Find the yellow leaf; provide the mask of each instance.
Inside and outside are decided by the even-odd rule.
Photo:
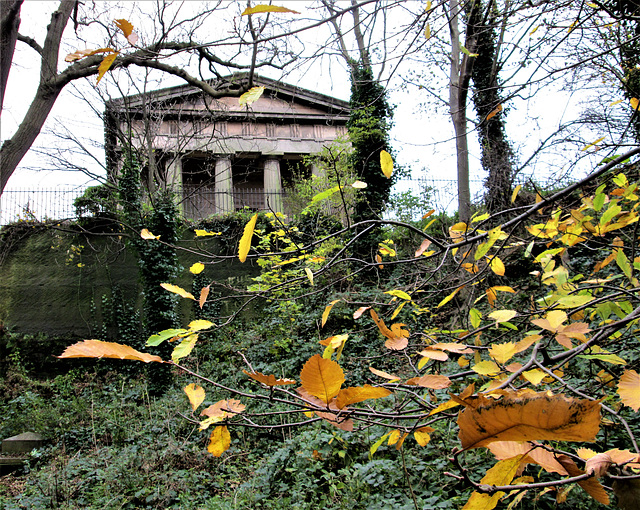
[[[475,364],[472,368],[472,370],[481,375],[492,376],[498,374],[501,370],[499,366],[493,361],[486,360]]]
[[[197,237],[212,236],[221,235],[221,232],[210,232],[206,230],[202,229],[197,229],[196,228],[195,233]]]
[[[122,31],[125,37],[131,45],[135,45],[138,40],[137,34],[135,34],[133,25],[125,19],[118,19],[114,21],[114,22],[118,28]]]
[[[388,445],[392,445],[396,444],[401,435],[400,431],[396,429],[396,430],[391,431],[388,437],[388,441],[387,443]]]
[[[610,103],[609,102],[609,106],[614,106],[623,102],[623,100],[621,99],[614,101]]]
[[[497,106],[488,114],[485,120],[488,121],[503,110],[503,108],[502,104],[500,104]]]
[[[104,75],[109,69],[115,60],[119,53],[120,52],[116,51],[115,52],[107,54],[103,59],[101,63],[98,68],[98,74],[96,83],[96,87],[98,85]]]
[[[191,299],[195,301],[195,299],[193,295],[180,287],[176,285],[167,283],[161,283],[160,286],[166,290],[173,293],[177,294],[181,297]]]
[[[196,384],[192,383],[183,388],[188,397],[192,407],[194,412],[205,399],[205,390],[200,386]]]
[[[311,269],[307,267],[304,268],[304,269],[308,279],[310,282],[311,286],[314,286],[314,278],[313,273]]]
[[[536,368],[536,369],[526,371],[521,374],[525,379],[531,383],[536,386],[545,378],[547,374],[541,370]]]
[[[380,153],[380,159],[381,169],[383,173],[387,178],[391,178],[393,171],[393,161],[391,155],[387,151],[383,150]]]
[[[251,378],[259,382],[268,386],[287,385],[294,384],[297,382],[291,379],[277,379],[273,374],[267,375],[257,372],[252,373],[245,370],[242,371]]]
[[[338,300],[334,300],[330,302],[330,303],[325,309],[322,314],[321,327],[324,327],[328,319],[329,314],[333,306],[337,303],[341,301],[339,298]]]
[[[431,38],[431,30],[430,25],[428,22],[425,27],[424,35],[427,40]]]
[[[600,401],[592,401],[584,399],[569,398],[562,395],[550,395],[546,392],[534,393],[503,392],[502,398],[496,399],[480,395],[466,399],[474,406],[466,407],[458,417],[459,437],[464,449],[481,447],[494,441],[529,441],[533,440],[568,441],[594,441],[600,425]]]
[[[353,188],[358,189],[363,189],[367,187],[367,183],[358,180],[351,184],[351,185]]]
[[[205,304],[210,291],[210,287],[209,285],[207,286],[202,288],[200,294],[198,302],[201,309],[203,308],[204,304]]]
[[[259,99],[262,95],[265,89],[264,85],[259,87],[254,87],[240,96],[239,99],[239,105],[250,105]]]
[[[581,149],[581,151],[585,151],[589,149],[591,147],[595,146],[600,142],[602,141],[607,137],[603,136],[588,144]]]
[[[257,5],[253,7],[249,7],[244,10],[241,15],[243,16],[246,15],[266,13],[287,13],[300,14],[299,12],[289,9],[289,8],[270,5]]]
[[[177,364],[179,360],[183,358],[188,356],[192,351],[196,344],[198,338],[198,334],[190,334],[182,339],[180,343],[173,349],[171,356],[173,362]]]
[[[492,257],[489,262],[491,270],[497,275],[500,276],[504,276],[505,272],[505,268],[504,264],[501,259],[496,256]]]
[[[411,300],[411,296],[402,290],[396,289],[395,290],[387,291],[384,293],[409,301]]]
[[[439,308],[447,303],[453,299],[458,292],[464,288],[464,286],[460,286],[447,296],[438,304],[436,308]]]
[[[506,342],[508,343],[497,344],[493,344],[489,349],[489,355],[496,361],[501,364],[504,364],[510,359],[517,353],[516,348],[516,344],[512,342]]]
[[[512,194],[511,199],[511,203],[514,203],[522,187],[520,184],[516,186]]]
[[[302,387],[310,394],[327,403],[337,395],[345,379],[343,370],[336,362],[322,358],[318,353],[306,362],[300,374]]]
[[[251,243],[254,231],[258,216],[257,212],[252,217],[246,225],[244,229],[244,232],[239,243],[238,254],[240,262],[244,263],[251,247]]]
[[[155,239],[159,239],[160,238],[159,234],[158,236],[153,235],[148,229],[142,229],[140,233],[141,238],[147,240]]]
[[[400,379],[398,376],[376,369],[372,367],[369,367],[369,370],[373,373],[378,376],[389,380],[392,382],[399,381]]]
[[[550,473],[557,473],[563,476],[569,475],[566,470],[555,458],[555,454],[543,448],[541,443],[520,441],[495,441],[485,445],[498,460],[502,460],[511,458],[517,455],[527,455],[520,463],[534,463],[539,465],[546,471]]]
[[[496,310],[498,311],[491,312],[488,316],[496,321],[496,325],[502,322],[506,322],[510,320],[517,315],[517,312],[513,310]]]
[[[487,472],[481,480],[482,485],[506,486],[510,484],[517,472],[521,461],[524,455],[519,455],[508,459],[499,461],[491,468]],[[462,510],[492,510],[497,505],[499,501],[505,493],[500,491],[490,495],[485,493],[473,492],[471,496],[465,505]]]
[[[640,408],[640,375],[634,370],[625,370],[619,381],[617,393],[619,394],[623,404],[632,408],[636,413]]]
[[[226,426],[219,426],[214,429],[210,437],[210,442],[207,449],[212,455],[216,457],[220,457],[230,446],[230,434]]]
[[[204,269],[204,264],[197,262],[192,265],[189,270],[192,274],[197,274],[201,273]]]
[[[348,405],[364,401],[370,399],[374,399],[383,398],[391,394],[391,391],[381,387],[374,387],[366,383],[363,387],[351,387],[339,390],[336,400],[336,404],[339,409],[341,409]]]
[[[57,358],[101,358],[124,359],[142,361],[146,363],[151,362],[156,362],[165,363],[160,357],[146,353],[140,352],[129,346],[116,343],[100,341],[101,340],[85,340],[67,347],[65,351]]]
[[[200,331],[205,329],[209,329],[214,326],[214,323],[210,321],[202,319],[198,319],[191,322],[190,322],[188,326],[192,332],[195,331]]]
[[[424,447],[429,443],[430,439],[430,433],[436,430],[428,426],[427,426],[416,429],[414,432],[414,437],[416,441],[419,445]]]
[[[638,110],[640,107],[640,101],[639,99],[634,97],[629,100],[631,106],[634,110]]]

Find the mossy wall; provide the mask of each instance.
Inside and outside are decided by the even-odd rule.
[[[136,253],[129,250],[121,237],[112,233],[84,233],[59,225],[23,224],[4,228],[0,238],[0,321],[11,331],[28,334],[43,333],[54,336],[76,336],[90,338],[101,319],[101,303],[103,295],[109,296],[116,285],[127,301],[141,306],[141,300]],[[232,259],[206,267],[206,278],[222,283],[247,280],[259,272],[248,260],[244,265]],[[192,233],[188,231],[179,245],[179,259],[184,268],[183,275],[176,283],[191,291],[192,280],[187,268],[196,261],[207,262],[191,252],[197,246]],[[180,300],[180,312],[184,322],[191,320],[192,309],[190,300]],[[211,239],[205,248],[215,250],[215,240]],[[202,247],[204,240],[197,243]]]

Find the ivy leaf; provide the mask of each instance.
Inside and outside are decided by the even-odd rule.
[[[391,178],[393,171],[393,161],[391,155],[387,151],[383,150],[380,153],[380,159],[381,169],[383,173],[387,178]]]
[[[219,426],[214,429],[210,437],[210,442],[207,449],[212,455],[216,457],[220,457],[230,446],[230,434],[226,426]]]
[[[259,87],[254,87],[240,96],[239,99],[239,105],[250,105],[257,101],[262,95],[265,89],[264,85]]]
[[[632,408],[636,413],[640,408],[640,377],[635,370],[626,370],[620,378],[617,393],[619,394],[623,404]]]
[[[159,356],[140,352],[127,345],[97,340],[85,340],[67,347],[63,353],[57,358],[104,358],[133,360],[142,361],[146,363],[153,362],[165,363]]]
[[[160,286],[166,290],[173,293],[177,294],[181,297],[191,299],[195,301],[195,299],[193,295],[180,287],[176,285],[168,283],[161,283]]]
[[[269,5],[262,5],[257,5],[253,7],[248,7],[242,12],[242,16],[254,14],[269,13],[286,13],[301,14],[294,10],[284,7]]]
[[[239,243],[238,254],[240,262],[244,263],[251,247],[251,243],[254,231],[258,216],[257,212],[252,217],[246,225],[245,224],[244,232]]]
[[[300,374],[301,383],[303,388],[310,394],[327,403],[337,395],[345,379],[344,373],[341,367],[335,361],[324,359],[321,355],[316,354],[306,362]]]
[[[205,399],[205,390],[200,386],[196,384],[192,383],[184,387],[184,390],[187,395],[191,405],[194,412]]]

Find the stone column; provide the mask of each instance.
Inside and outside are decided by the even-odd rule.
[[[231,158],[227,157],[219,157],[215,163],[215,213],[220,214],[234,212],[233,187]]]
[[[184,195],[182,187],[183,183],[182,176],[182,159],[180,154],[175,154],[173,158],[168,165],[166,171],[166,189],[174,194],[174,198],[180,214],[184,214],[184,206],[183,208]]]
[[[272,158],[267,158],[264,163],[264,181],[265,208],[277,212],[283,212],[282,189],[280,169],[280,164],[278,159]]]

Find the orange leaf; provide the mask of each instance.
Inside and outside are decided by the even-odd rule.
[[[383,398],[391,394],[391,391],[385,388],[379,387],[374,387],[366,383],[363,387],[351,387],[339,390],[336,400],[336,404],[339,409],[341,409],[348,405],[364,401],[365,400]]]
[[[562,395],[550,395],[546,392],[505,392],[501,399],[489,398],[483,395],[468,399],[475,407],[467,406],[458,417],[459,437],[464,449],[482,447],[494,441],[558,440],[563,441],[594,441],[600,425],[600,402],[583,399],[568,398]]]
[[[299,395],[316,407],[325,409],[328,407],[330,411],[323,411],[315,410],[313,411],[316,415],[338,428],[345,431],[352,431],[354,427],[353,421],[345,415],[341,416],[341,411],[336,405],[336,399],[332,399],[327,405],[321,400],[310,394],[302,387],[300,387],[295,390]]]
[[[356,320],[367,310],[371,308],[368,306],[364,306],[359,308],[353,314],[353,319]]]
[[[609,503],[609,497],[600,483],[595,477],[579,481],[578,483],[588,494],[601,503],[608,505]],[[585,472],[576,466],[575,462],[568,456],[564,454],[561,454],[556,457],[566,470],[570,476],[578,476],[584,474]]]
[[[617,393],[619,394],[623,404],[631,408],[637,412],[640,408],[640,377],[635,370],[625,370],[619,381]]]
[[[539,465],[548,472],[558,473],[563,476],[567,476],[568,474],[565,468],[556,459],[554,453],[538,447],[540,443],[519,441],[495,441],[490,443],[486,446],[498,460],[502,460],[513,457],[517,455],[527,455],[523,459],[523,463],[535,463]]]
[[[216,457],[220,457],[230,446],[230,434],[226,426],[219,426],[214,428],[210,437],[210,442],[207,449],[212,455]]]
[[[85,340],[67,347],[65,351],[57,358],[103,358],[124,359],[142,361],[146,363],[151,362],[156,362],[165,363],[160,357],[146,353],[140,352],[129,346],[116,343],[100,341],[101,340]]]
[[[503,110],[503,108],[502,104],[500,104],[493,109],[487,116],[485,120],[486,121],[490,120],[492,118]]]
[[[160,286],[166,290],[173,293],[180,295],[181,297],[191,299],[195,301],[195,299],[193,295],[180,287],[176,285],[168,283],[161,283]]]
[[[271,374],[267,376],[261,373],[251,373],[243,369],[243,372],[253,379],[259,382],[268,386],[285,385],[295,384],[297,381],[290,379],[278,379],[273,375]]]
[[[417,251],[416,249],[415,256],[416,258],[421,256],[429,247],[432,243],[430,239],[424,239],[421,244]]]
[[[401,379],[398,376],[376,369],[372,367],[369,367],[369,370],[373,373],[378,376],[389,380],[393,382]]]
[[[192,407],[194,412],[205,399],[205,390],[200,386],[192,383],[183,388],[188,397]]]
[[[324,359],[321,355],[316,354],[306,362],[300,374],[301,382],[303,388],[312,395],[327,403],[337,395],[345,379],[343,370],[337,363],[328,359]]]
[[[109,69],[115,60],[119,53],[120,52],[116,51],[115,52],[107,54],[103,59],[101,63],[98,68],[98,74],[96,83],[96,87],[98,85],[104,75]]]
[[[443,389],[447,388],[451,385],[451,381],[448,377],[441,375],[433,375],[430,374],[410,379],[405,384],[412,385],[416,385],[432,389]]]
[[[138,40],[138,36],[133,32],[134,28],[132,24],[128,20],[124,19],[118,19],[114,21],[114,22],[118,28],[122,31],[125,37],[131,45],[135,45]]]
[[[96,54],[105,53],[113,53],[116,51],[112,48],[101,48],[93,50],[88,49],[82,50],[77,50],[76,52],[72,53],[66,55],[65,60],[67,62],[73,62],[80,59]]]
[[[198,302],[201,309],[203,308],[204,304],[205,304],[210,291],[210,285],[207,286],[202,288],[201,291]]]

